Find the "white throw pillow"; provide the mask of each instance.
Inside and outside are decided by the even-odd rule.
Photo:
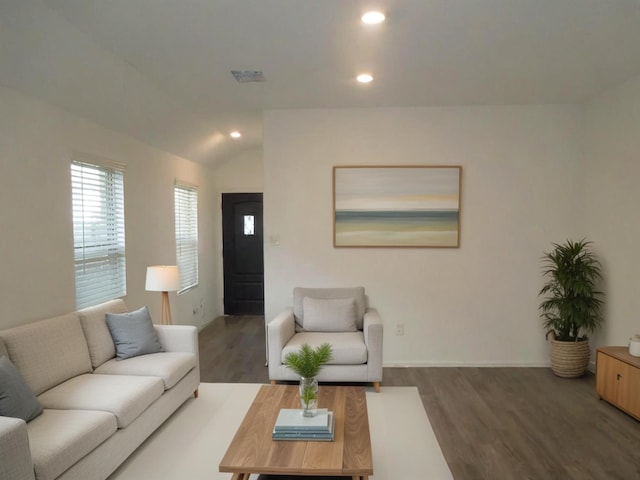
[[[336,299],[317,299],[309,297],[304,297],[303,302],[304,328],[306,331],[325,332],[352,332],[356,331],[356,307],[354,298]]]

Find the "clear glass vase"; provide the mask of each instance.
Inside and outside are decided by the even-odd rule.
[[[318,382],[317,377],[300,377],[299,391],[299,395],[302,412],[302,415],[306,417],[312,417],[316,415],[317,411],[318,389]]]

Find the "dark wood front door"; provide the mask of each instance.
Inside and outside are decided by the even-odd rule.
[[[264,273],[263,250],[263,206],[261,193],[222,193],[223,235],[224,287],[224,313],[230,315],[264,315]]]

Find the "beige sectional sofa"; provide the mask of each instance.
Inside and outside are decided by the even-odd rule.
[[[18,370],[43,408],[42,413],[27,423],[21,419],[0,416],[0,480],[105,479],[157,428],[182,404],[197,391],[200,381],[197,330],[194,326],[153,325],[163,352],[136,356],[122,360],[116,358],[116,348],[105,318],[106,313],[122,313],[128,310],[122,300],[114,300],[95,307],[5,330],[0,331],[0,358],[4,354]]]

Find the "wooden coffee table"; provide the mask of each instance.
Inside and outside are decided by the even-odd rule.
[[[274,385],[263,385],[259,391],[230,445],[219,466],[219,471],[233,473],[231,480],[248,480],[251,474],[318,476],[348,476],[355,480],[367,480],[373,473],[371,445],[365,391],[363,387],[340,386],[320,386],[318,404],[320,408],[327,408],[334,412],[335,424],[334,442],[313,441],[274,441],[271,437],[276,418],[281,408],[299,408],[298,386]]]

